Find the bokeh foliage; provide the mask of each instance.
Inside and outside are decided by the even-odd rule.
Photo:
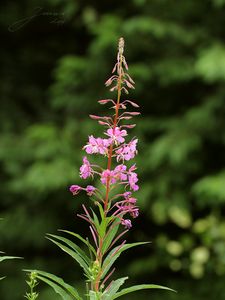
[[[68,0],[28,1],[22,0],[16,3],[8,1],[1,10],[0,29],[2,34],[1,61],[0,143],[1,189],[0,216],[5,218],[0,227],[1,248],[11,255],[24,256],[24,262],[5,262],[0,273],[8,275],[8,279],[1,283],[0,295],[2,300],[21,299],[25,277],[19,270],[24,267],[39,268],[64,276],[68,280],[81,280],[78,267],[71,268],[70,260],[65,258],[44,239],[45,232],[55,232],[57,228],[67,228],[85,232],[83,225],[75,216],[85,198],[72,198],[67,188],[71,184],[80,182],[78,171],[81,160],[81,146],[85,143],[88,134],[95,133],[99,130],[87,116],[100,110],[97,100],[111,96],[103,85],[115,61],[116,45],[119,37],[124,36],[126,43],[126,55],[132,76],[136,82],[136,89],[130,96],[138,101],[142,108],[142,117],[137,120],[138,127],[132,132],[140,138],[138,162],[141,189],[138,195],[141,214],[129,236],[132,241],[151,240],[152,246],[134,253],[123,259],[122,275],[128,272],[135,282],[148,281],[161,284],[169,283],[170,287],[180,290],[178,295],[159,294],[162,299],[212,299],[223,299],[224,288],[222,283],[225,275],[225,223],[223,216],[225,209],[225,158],[224,154],[225,136],[224,106],[225,92],[225,0],[190,0],[176,1],[164,0],[98,1]],[[10,31],[8,27],[26,16],[32,16],[36,7],[43,7],[43,13],[15,31]],[[41,296],[44,300],[51,299],[51,292],[46,287]],[[152,299],[158,299],[158,292],[153,294]]]

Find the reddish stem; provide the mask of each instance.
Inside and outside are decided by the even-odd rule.
[[[113,135],[118,122],[119,109],[120,105],[121,90],[122,84],[123,69],[122,71],[122,54],[120,54],[118,71],[119,70],[118,82],[118,86],[117,90],[118,90],[117,98],[117,102],[115,106],[115,114],[113,122]],[[109,199],[110,187],[110,178],[107,178],[106,187],[106,194],[104,204],[104,214],[106,217],[108,210]],[[97,260],[100,266],[101,266],[103,256],[102,252],[102,248],[104,241],[104,236],[99,238],[99,247],[97,251]],[[110,146],[108,157],[107,168],[109,170],[111,170],[112,161],[113,147],[113,141]],[[98,292],[99,290],[100,281],[102,272],[101,268],[95,282],[95,291]]]
[[[118,87],[117,102],[115,108],[115,115],[113,125],[113,134],[114,132],[118,122],[118,118],[120,103],[121,92],[122,78],[122,56],[120,59],[120,66],[119,68],[120,72],[118,80]],[[110,178],[107,178],[106,189],[106,196],[104,206],[105,215],[107,213],[108,207],[109,198],[110,186]],[[112,159],[113,147],[113,142],[110,146],[108,158],[107,169],[110,170],[111,170]]]

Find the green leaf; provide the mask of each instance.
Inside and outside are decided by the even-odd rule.
[[[82,237],[78,234],[74,233],[70,231],[64,230],[58,230],[66,233],[67,233],[77,238],[83,242],[93,253],[95,256],[96,254],[96,252],[92,245]]]
[[[1,256],[0,258],[0,262],[5,261],[3,260],[16,259],[24,259],[21,257],[7,256]]]
[[[82,249],[74,243],[68,239],[60,236],[51,234],[47,234],[47,235],[59,240],[63,242],[73,249],[79,256],[80,254],[80,257],[84,259],[86,263],[90,266],[91,262],[91,260],[90,259]]]
[[[17,259],[22,259],[22,257],[8,256],[0,256],[0,262],[5,261],[3,260]],[[4,279],[6,277],[4,276],[5,277],[0,277],[0,281]],[[0,253],[4,253],[5,252],[0,252]]]
[[[79,256],[81,255],[79,255],[74,251],[62,244],[48,237],[46,238],[48,239],[54,243],[65,252],[70,255],[73,259],[77,261],[82,268],[83,268],[85,272],[88,277],[91,275],[89,271],[89,268],[85,261]]]
[[[106,252],[112,241],[118,231],[119,227],[119,224],[115,225],[117,222],[118,224],[118,220],[116,219],[112,224],[108,231],[107,236],[104,241],[104,243],[102,249],[103,255]],[[113,229],[110,229],[111,228]]]
[[[103,272],[101,278],[102,279],[104,278],[108,271],[116,260],[119,258],[120,254],[126,250],[131,249],[129,248],[135,247],[141,245],[147,244],[150,242],[138,242],[136,243],[126,244],[121,247],[122,246],[118,246],[112,249],[107,256],[104,261],[103,264],[102,268]],[[118,252],[116,252],[117,251],[118,249]],[[115,253],[117,254],[112,254]]]
[[[120,278],[114,281],[113,282],[110,286],[110,287],[104,294],[103,292],[102,299],[103,300],[111,300],[112,298],[116,293],[119,289],[124,283],[128,278],[129,277],[123,277],[125,278]]]
[[[97,204],[99,208],[99,210],[102,220],[106,218],[105,215],[102,205],[101,205],[98,201]]]
[[[55,292],[61,296],[63,300],[74,300],[74,298],[70,295],[62,288],[58,285],[52,281],[46,278],[39,275],[38,275],[35,277],[42,281],[46,283],[53,288]],[[77,299],[76,297],[75,299]]]
[[[4,276],[5,277],[0,277],[0,280],[2,280],[6,277]]]
[[[89,292],[90,300],[99,300],[99,298],[96,292],[92,291]]]
[[[26,272],[30,272],[28,273],[34,272],[37,274],[37,278],[38,278],[43,281],[49,285],[66,300],[74,299],[78,300],[82,300],[75,288],[70,285],[66,283],[65,283],[63,279],[54,275],[53,274],[38,270],[23,270]],[[67,294],[64,293],[66,292]]]
[[[103,238],[105,236],[107,225],[108,223],[107,218],[104,218],[101,223],[99,227],[99,232],[98,230],[99,236]]]
[[[122,296],[126,294],[134,292],[139,290],[150,289],[162,289],[171,291],[175,292],[175,290],[171,289],[170,288],[158,285],[150,284],[140,284],[142,285],[137,285],[127,288],[124,289],[117,293],[113,296],[112,296],[111,300],[113,300]]]
[[[101,229],[100,231],[100,224],[97,216],[93,210],[91,209],[93,215],[93,219],[92,219],[95,225],[97,231],[100,233]]]
[[[100,225],[101,236],[104,236],[106,229],[108,224],[112,218],[113,217],[106,217],[105,214],[104,210],[101,204],[99,203],[96,204],[98,205],[101,218],[102,221]]]

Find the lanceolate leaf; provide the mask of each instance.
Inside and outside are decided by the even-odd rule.
[[[0,262],[5,261],[3,260],[17,259],[22,259],[22,257],[8,256],[0,256]],[[0,277],[0,281],[4,279],[6,277],[4,276],[5,277]],[[0,253],[4,253],[5,252],[0,252]]]
[[[0,281],[4,279],[6,277],[4,276],[5,277],[0,277]]]
[[[93,215],[93,219],[92,220],[94,223],[96,229],[99,234],[101,231],[100,224],[97,216],[93,210],[91,209]]]
[[[102,205],[98,202],[97,201],[98,208],[99,206],[99,211],[102,219],[105,219],[106,218],[104,212]]]
[[[113,296],[112,296],[110,300],[113,300],[118,298],[126,294],[134,292],[139,290],[150,289],[162,289],[171,291],[175,292],[175,290],[170,289],[170,288],[158,285],[150,284],[144,284],[140,285],[136,285],[128,288],[126,288],[117,293]]]
[[[55,292],[61,296],[63,300],[73,300],[77,298],[73,298],[72,295],[68,294],[65,290],[58,285],[52,281],[48,279],[45,277],[38,275],[35,277],[42,281],[46,283],[53,288]]]
[[[96,292],[92,291],[89,292],[90,300],[99,300],[98,296],[97,296]]]
[[[48,237],[46,238],[48,239],[54,243],[65,252],[70,255],[73,259],[77,261],[84,270],[88,277],[89,275],[90,277],[89,267],[85,261],[74,251],[62,244]]]
[[[70,231],[64,230],[58,230],[66,233],[67,233],[77,238],[83,242],[93,253],[95,256],[96,254],[96,252],[92,245],[82,237],[78,234],[74,233]]]
[[[0,262],[5,261],[3,260],[16,259],[22,259],[22,257],[6,256],[0,256]]]
[[[108,219],[106,218],[104,218],[100,224],[99,229],[99,233],[100,237],[104,237],[105,235],[106,230],[108,222]]]
[[[111,217],[106,217],[102,206],[99,202],[97,205],[98,205],[101,218],[101,221],[99,225],[99,234],[103,237],[105,234],[107,226],[111,219]]]
[[[59,240],[63,242],[68,246],[74,250],[79,256],[80,254],[80,257],[84,259],[87,264],[90,265],[91,262],[89,258],[83,250],[78,246],[74,243],[68,239],[57,235],[47,234],[47,235]]]
[[[124,284],[124,283],[126,279],[127,281],[128,277],[123,277],[125,278],[120,278],[112,282],[112,284],[111,284],[109,289],[105,292],[104,292],[102,296],[102,300],[111,300],[112,298],[123,284]]]
[[[136,243],[126,244],[121,247],[122,246],[118,246],[112,249],[109,253],[105,259],[103,263],[102,270],[103,268],[103,272],[101,278],[102,279],[103,279],[111,267],[118,258],[119,258],[120,254],[126,250],[131,249],[129,248],[135,247],[141,245],[147,244],[150,242],[138,242]],[[118,249],[118,253],[117,251]],[[114,254],[115,253],[117,254]]]
[[[104,241],[104,243],[102,249],[103,254],[105,253],[110,245],[116,234],[118,232],[119,226],[120,223],[117,221],[119,220],[115,220],[111,226]],[[117,222],[118,224],[116,224]]]
[[[46,283],[54,289],[56,293],[60,294],[63,299],[66,300],[74,300],[74,299],[78,300],[82,300],[75,288],[68,284],[64,282],[64,280],[50,273],[44,272],[45,271],[33,270],[23,270],[25,271],[30,273],[31,272],[35,272],[37,275],[37,277],[40,281],[41,280]]]

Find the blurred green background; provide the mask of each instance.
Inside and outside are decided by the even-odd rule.
[[[117,270],[119,276],[129,274],[131,282],[139,283],[143,282],[167,285],[179,291],[177,295],[162,291],[155,291],[150,294],[143,292],[124,299],[142,299],[180,300],[225,299],[225,180],[225,0],[131,0],[127,1],[67,0],[29,0],[9,1],[1,5],[0,31],[1,37],[0,126],[1,130],[0,141],[0,217],[4,218],[0,225],[0,248],[8,254],[24,257],[23,261],[10,261],[1,263],[0,273],[8,276],[0,285],[0,299],[5,300],[20,300],[25,292],[25,276],[21,268],[40,268],[58,275],[82,288],[79,265],[71,265],[71,260],[45,239],[45,232],[55,233],[58,228],[69,229],[89,235],[86,225],[76,217],[82,202],[88,202],[87,198],[80,196],[74,199],[68,191],[69,184],[82,184],[78,174],[82,153],[81,149],[89,134],[99,135],[102,129],[87,117],[89,113],[105,113],[96,101],[111,96],[104,85],[115,63],[118,37],[123,36],[126,42],[125,54],[130,67],[130,73],[136,82],[136,90],[129,95],[129,99],[135,99],[141,106],[142,116],[136,119],[138,125],[131,133],[139,137],[139,155],[136,160],[139,170],[141,188],[137,195],[141,212],[128,236],[129,241],[151,240],[151,245],[130,252],[121,257]],[[58,299],[47,286],[40,284],[40,300]]]

